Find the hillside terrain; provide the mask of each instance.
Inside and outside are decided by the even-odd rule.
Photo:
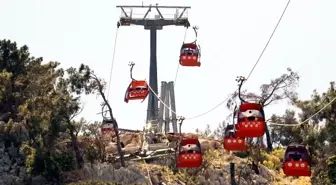
[[[283,185],[300,184],[329,185],[336,182],[336,100],[335,82],[331,82],[329,88],[322,93],[313,91],[310,100],[300,100],[296,92],[296,88],[299,84],[298,73],[291,70],[277,78],[270,80],[270,84],[261,84],[261,92],[255,94],[242,90],[246,98],[258,98],[267,112],[267,107],[278,101],[288,101],[300,111],[287,110],[281,115],[273,115],[267,122],[266,132],[264,137],[248,140],[249,152],[231,153],[223,150],[223,139],[226,126],[232,121],[224,120],[219,124],[217,129],[211,131],[209,127],[197,129],[193,134],[183,133],[189,137],[193,136],[199,138],[204,156],[203,164],[199,168],[176,171],[174,152],[177,136],[171,133],[158,135],[152,134],[150,129],[135,132],[119,130],[118,122],[114,118],[112,109],[118,109],[109,104],[104,94],[105,82],[90,67],[83,64],[77,68],[72,67],[67,69],[61,68],[58,62],[44,62],[42,58],[31,57],[27,46],[18,47],[15,42],[0,39],[0,185],[34,185],[71,184],[75,185],[104,184],[184,184],[188,185],[197,184],[212,185],[231,184],[232,179],[239,185],[265,184]],[[308,145],[311,149],[313,173],[311,177],[285,177],[281,169],[285,148],[292,143],[298,143]],[[115,134],[102,135],[101,130],[102,123],[98,121],[90,123],[83,118],[75,119],[81,111],[83,106],[81,100],[82,96],[95,94],[100,96],[112,122],[112,126]],[[233,112],[233,103],[238,95],[234,94],[227,104],[227,108]],[[146,155],[155,150],[160,151],[145,159],[142,148],[147,148]],[[324,122],[323,127],[318,123]]]
[[[191,184],[230,184],[230,163],[235,163],[235,178],[238,183],[242,185],[257,184],[289,184],[310,184],[310,177],[292,178],[286,178],[281,170],[281,161],[284,151],[283,149],[276,149],[270,155],[263,151],[262,154],[264,159],[263,163],[259,166],[259,175],[252,170],[250,158],[240,158],[229,152],[225,152],[219,142],[209,139],[200,139],[203,151],[205,153],[203,165],[199,168],[195,169],[181,170],[175,174],[172,169],[174,163],[174,159],[172,155],[152,160],[129,161],[126,168],[120,167],[119,163],[98,162],[90,163],[87,161],[82,169],[61,172],[61,182],[75,184],[91,184],[109,182],[118,182],[122,184]],[[31,153],[25,145],[21,151],[13,145],[8,148],[5,147],[5,143],[1,143],[1,149],[2,179],[1,184],[20,184],[28,180],[29,176],[25,173],[30,169],[22,165],[28,160],[30,156],[26,156],[26,161],[21,158],[22,152]],[[2,122],[0,126],[2,132],[6,132],[10,128],[10,133],[13,137],[23,139],[29,135],[22,125],[14,123],[11,128],[6,127],[6,124]],[[50,181],[39,175],[31,178],[33,184],[57,184],[57,182]],[[127,133],[122,137],[131,138],[126,135],[136,135],[132,133]],[[133,141],[123,140],[126,143],[135,143],[133,136]],[[65,148],[58,146],[56,150],[67,150]],[[71,164],[69,160],[69,164],[61,164],[65,167]],[[110,150],[111,154],[117,152],[114,150]],[[112,148],[108,144],[105,148]],[[58,154],[62,151],[56,151]],[[128,144],[124,147],[127,149]]]

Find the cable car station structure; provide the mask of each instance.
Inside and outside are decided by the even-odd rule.
[[[187,15],[187,11],[192,7],[188,6],[158,6],[157,4],[154,6],[151,5],[147,6],[137,6],[121,5],[116,7],[121,9],[122,14],[118,23],[118,27],[121,26],[128,26],[133,25],[140,26],[144,26],[144,29],[150,31],[150,58],[149,81],[149,85],[154,93],[158,94],[157,64],[157,31],[162,30],[164,26],[176,26],[191,27]],[[163,119],[163,109],[168,112],[168,109],[164,108],[162,103],[160,106],[160,112],[158,104],[159,102],[157,97],[150,90],[148,98],[147,116],[146,121],[151,123],[156,132],[161,132],[162,123],[165,122],[165,128],[169,130],[169,121],[167,124],[167,116]],[[160,93],[173,95],[171,99],[172,110],[175,111],[175,101],[173,89],[172,89],[174,85],[169,82],[170,88],[163,87],[162,90],[166,89],[165,92]],[[146,13],[141,17],[137,18],[133,16],[133,9],[147,9]],[[174,17],[168,17],[160,12],[165,9],[176,10]],[[171,113],[172,115],[173,131],[177,133],[176,117],[175,113]],[[158,13],[154,18],[148,16],[153,9]],[[162,84],[167,84],[167,82],[162,82]],[[179,10],[183,10],[180,13]]]

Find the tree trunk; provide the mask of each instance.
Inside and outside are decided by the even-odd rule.
[[[250,145],[254,144],[253,143],[253,138],[247,138],[247,143]]]
[[[115,131],[117,142],[117,148],[120,158],[120,162],[122,167],[125,167],[125,164],[123,152],[121,147],[120,134],[119,136],[118,124],[116,120],[112,117],[114,123],[113,126]]]
[[[272,144],[272,143],[269,130],[268,127],[267,123],[265,129],[267,144],[267,150],[268,152],[272,152],[273,149]]]
[[[112,109],[105,96],[103,93],[101,93],[105,103],[106,103],[107,107],[108,107],[110,116],[113,122],[113,125],[114,131],[116,135],[117,143],[117,147],[118,153],[120,157],[120,162],[122,167],[125,167],[124,155],[122,150],[120,137],[118,128],[118,124],[116,120],[113,116]]]
[[[78,145],[78,141],[76,136],[75,135],[73,130],[72,129],[68,129],[70,130],[70,135],[72,143],[73,148],[75,152],[76,158],[77,167],[78,169],[82,169],[84,166],[84,160],[79,147]]]
[[[125,167],[125,164],[123,152],[121,146],[120,136],[119,135],[118,124],[113,115],[112,109],[103,91],[103,85],[101,84],[99,79],[94,75],[93,74],[93,78],[98,84],[98,90],[105,104],[108,108],[110,116],[113,122],[113,127],[116,135],[117,141],[117,147],[118,153],[120,157],[120,162],[122,167]]]
[[[231,162],[230,165],[230,175],[231,185],[236,185],[235,176],[235,164]]]

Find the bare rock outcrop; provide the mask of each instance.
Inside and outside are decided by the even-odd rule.
[[[146,184],[148,183],[148,179],[143,175],[141,173],[138,169],[131,166],[127,168],[122,168],[116,169],[113,165],[107,164],[98,163],[93,165],[89,164],[85,164],[84,170],[83,168],[80,173],[76,174],[80,179],[81,181],[96,180],[110,182],[118,182],[124,184]]]
[[[26,168],[24,162],[24,155],[20,152],[20,148],[16,144],[28,139],[28,132],[24,124],[25,123],[12,123],[14,122],[7,123],[0,121],[0,132],[2,135],[0,142],[0,185],[19,185],[26,184],[31,181],[35,185],[48,185],[53,183],[47,181],[41,176],[29,178],[26,172]],[[6,139],[9,136],[11,140]]]

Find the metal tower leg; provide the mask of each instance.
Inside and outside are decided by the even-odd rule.
[[[158,122],[158,132],[162,132],[162,128],[165,122],[164,119],[164,115],[163,117],[164,113],[165,107],[163,103],[161,101],[160,103],[159,109]],[[161,83],[161,94],[160,99],[163,101],[165,101],[165,99],[167,92],[167,83],[163,81]]]
[[[169,87],[169,84],[167,84],[166,93],[165,99],[164,101],[167,107],[164,108],[165,120],[165,133],[169,132],[170,130],[170,113],[169,109],[170,105]]]
[[[157,58],[156,54],[157,48],[157,30],[155,25],[152,25],[150,29],[150,61],[149,80],[149,84],[153,91],[157,94],[158,94],[157,74]],[[158,115],[158,100],[155,95],[151,92],[150,93],[148,99],[147,117],[147,121],[150,120],[156,120]],[[157,127],[157,124],[152,126]]]
[[[172,113],[171,111],[172,118],[172,122],[173,132],[176,133],[178,132],[177,127],[177,120],[175,112],[176,114],[175,94],[174,91],[174,82],[172,81],[168,83],[168,87],[170,96],[170,102]]]

